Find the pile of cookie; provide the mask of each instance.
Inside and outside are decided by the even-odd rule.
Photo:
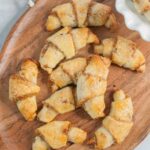
[[[105,117],[105,95],[107,87],[107,80],[111,63],[138,72],[144,72],[145,68],[145,58],[134,42],[119,36],[115,38],[108,38],[101,41],[87,26],[105,26],[113,31],[117,25],[116,19],[109,6],[89,0],[72,0],[72,2],[59,5],[53,8],[47,20],[46,27],[48,31],[52,31],[61,27],[64,27],[49,37],[48,38],[45,45],[41,51],[39,61],[40,67],[36,61],[29,59],[23,62],[21,66],[20,71],[10,76],[9,85],[9,99],[15,102],[20,112],[27,121],[31,121],[36,118],[40,121],[46,123],[46,124],[36,129],[36,136],[32,146],[32,150],[48,150],[49,148],[58,149],[66,146],[68,142],[80,144],[85,143],[94,145],[95,148],[102,149],[109,147],[115,143],[121,143],[128,135],[133,125],[133,107],[131,98],[126,95],[123,90],[119,90],[115,91],[113,96],[114,100],[111,105],[111,109],[109,115]],[[64,114],[68,112],[74,111],[79,108],[83,108],[92,119],[103,118],[102,124],[96,132],[93,138],[87,141],[87,132],[79,128],[74,126],[68,121],[55,121],[55,117],[59,114]],[[42,109],[38,110],[36,97],[40,90],[40,88],[37,83],[39,67],[47,72],[50,81],[51,95],[41,103],[43,103]],[[92,54],[87,51],[87,55],[80,55],[80,50],[90,44],[93,48]]]

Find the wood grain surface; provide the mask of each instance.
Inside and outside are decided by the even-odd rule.
[[[10,74],[15,72],[19,69],[21,61],[27,58],[34,58],[38,61],[39,53],[45,42],[45,40],[51,33],[46,32],[44,25],[47,17],[52,7],[65,2],[68,0],[37,0],[35,7],[28,10],[20,19],[16,24],[9,35],[5,43],[0,56],[0,150],[30,150],[32,141],[34,136],[34,130],[43,123],[36,121],[30,122],[26,122],[17,110],[16,105],[9,101],[8,96],[8,82]],[[113,65],[111,66],[109,75],[108,86],[105,100],[107,105],[106,114],[109,112],[110,103],[112,100],[112,94],[114,90],[119,88],[123,89],[126,93],[132,97],[134,106],[134,126],[132,130],[126,139],[122,144],[118,145],[116,144],[107,150],[133,150],[135,146],[141,142],[150,130],[150,61],[150,43],[144,42],[140,37],[138,33],[128,30],[125,26],[123,17],[117,13],[114,7],[115,3],[115,0],[99,0],[99,2],[102,2],[111,6],[116,14],[119,24],[118,30],[114,33],[103,27],[91,28],[101,39],[108,37],[114,37],[118,34],[133,40],[135,41],[144,54],[146,58],[146,72],[142,74],[123,69]],[[69,113],[62,115],[60,115],[55,119],[60,120],[69,120],[75,125],[84,129],[88,132],[88,138],[92,137],[94,132],[101,124],[102,119],[92,120],[82,109],[78,109],[74,112]],[[40,71],[39,80],[39,84],[41,87],[41,91],[38,96],[38,100],[39,108],[41,107],[41,101],[48,97],[50,93],[47,87],[47,75],[44,71]],[[85,150],[90,148],[79,145],[69,145],[62,149],[74,150]]]

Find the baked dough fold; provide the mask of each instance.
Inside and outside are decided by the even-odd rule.
[[[79,28],[73,29],[69,27],[65,27],[49,37],[48,36],[47,43],[42,50],[40,56],[39,61],[42,68],[50,74],[55,67],[63,60],[65,59],[69,59],[73,57],[78,53],[81,48],[83,48],[89,44],[95,43],[93,44],[99,44],[99,40],[98,38],[90,29],[86,28]]]
[[[9,81],[9,97],[12,101],[16,102],[17,106],[19,110],[26,120],[31,121],[35,118],[37,109],[36,95],[39,93],[40,89],[40,88],[37,84],[38,68],[37,64],[32,60],[28,59],[29,60],[24,61],[21,66],[21,70],[16,74],[11,75]]]
[[[117,24],[116,18],[115,17],[110,7],[104,4],[96,2],[92,0],[72,0],[71,2],[58,5],[52,9],[52,10],[49,16],[48,17],[46,24],[46,28],[49,32],[50,31],[57,29],[62,26],[65,27],[67,26],[72,27],[77,27],[96,26],[105,26],[108,28],[112,29],[116,28]]]
[[[126,96],[123,90],[118,90],[113,94],[114,100],[111,105],[111,109],[109,115],[105,117],[102,123],[102,125],[95,133],[95,137],[93,138],[95,145],[96,148],[100,149],[104,149],[109,147],[114,143],[121,143],[128,135],[133,125],[133,107],[131,98]]]
[[[38,119],[43,122],[49,122],[53,120],[58,114],[62,114],[75,110],[75,106],[74,101],[75,103],[74,96],[74,91],[73,87],[69,86],[71,87],[66,87],[59,90],[54,93],[47,99],[43,102],[44,106],[43,107],[38,114]]]
[[[86,140],[87,136],[87,133],[83,130],[79,128],[71,126],[71,123],[68,121],[54,121],[40,127],[36,129],[36,131],[37,137],[36,135],[35,140],[32,145],[32,150],[41,150],[39,147],[43,148],[42,150],[46,150],[49,148],[58,149],[63,147],[66,146],[68,141],[74,143],[78,144],[79,142],[80,144],[82,143]]]
[[[96,45],[94,49],[94,52],[98,54],[102,55],[111,59],[112,63],[113,63],[119,66],[130,69],[131,70],[135,70],[139,72],[144,72],[145,70],[145,60],[144,56],[141,51],[137,48],[136,44],[132,41],[124,38],[120,36],[116,37],[118,38],[112,38],[104,39],[101,43],[100,45]]]
[[[92,55],[88,57],[77,57],[59,64],[59,66],[51,72],[50,79],[52,83],[52,92],[54,92],[49,99],[45,100],[44,105],[42,109],[39,113],[38,116],[39,116],[39,120],[45,122],[49,122],[53,120],[59,113],[63,113],[71,111],[75,109],[75,107],[83,107],[83,108],[93,119],[97,118],[102,117],[104,116],[104,112],[103,112],[105,108],[104,95],[106,90],[107,84],[107,80],[109,69],[110,63],[109,59],[96,55]],[[62,95],[58,94],[60,91],[64,91],[64,89],[70,88],[65,86],[76,84],[76,89],[72,92],[74,96],[74,100],[73,98],[70,99],[72,105],[67,106],[67,102],[63,103]],[[63,97],[65,97],[69,94],[65,91]],[[46,114],[47,117],[41,117],[41,114]],[[58,110],[58,108],[60,109],[62,108],[66,108],[63,110]],[[53,98],[55,94],[55,101]],[[52,115],[48,114],[52,112]],[[60,90],[59,91],[60,88],[64,88]],[[58,103],[56,107],[56,105],[57,101]],[[57,93],[57,97],[56,96]]]

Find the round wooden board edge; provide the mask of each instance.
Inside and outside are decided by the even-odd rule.
[[[12,27],[7,36],[4,43],[3,44],[2,48],[0,52],[0,65],[2,61],[4,56],[7,49],[7,45],[8,47],[10,40],[11,42],[11,39],[16,31],[16,30],[20,24],[20,23],[29,12],[32,8],[33,7],[29,7],[29,9],[28,7],[26,11],[25,9],[25,12],[20,16],[16,22]],[[146,131],[141,138],[142,139],[139,139],[134,145],[133,143],[132,149],[136,148],[148,135],[150,132],[150,128],[146,130]],[[36,4],[37,3],[41,0],[36,0]],[[117,13],[119,13],[121,15],[118,11]]]

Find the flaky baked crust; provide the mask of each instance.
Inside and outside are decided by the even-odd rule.
[[[96,139],[95,138],[96,142],[95,148],[96,146],[96,148],[102,150],[100,149],[104,149],[110,146],[114,143],[114,139],[110,132],[105,128],[104,127],[100,127],[97,131],[96,129],[95,135]]]
[[[74,91],[73,87],[69,86],[71,87],[66,87],[59,90],[52,94],[49,98],[44,101],[44,105],[43,107],[38,114],[38,119],[43,122],[49,122],[53,120],[58,114],[62,114],[75,110],[75,104],[74,95]]]
[[[86,102],[85,103],[83,106],[84,110],[94,119],[97,118],[102,117],[106,114],[104,114],[105,104],[104,99],[104,95],[100,95],[102,96],[98,96],[90,99]]]
[[[104,4],[96,2],[92,0],[72,0],[71,2],[63,4],[58,5],[52,9],[52,10],[49,16],[48,17],[46,24],[46,29],[49,31],[55,30],[61,26],[66,27],[66,26],[73,27],[77,27],[96,26],[105,26],[108,28],[113,29],[117,26],[117,22],[115,17],[110,7]]]
[[[68,141],[77,144],[81,144],[85,141],[87,137],[87,133],[83,130],[79,128],[71,126],[71,123],[68,121],[54,121],[40,127],[36,129],[36,132],[37,136],[35,138],[35,142],[33,142],[32,147],[33,148],[38,148],[32,150],[39,150],[40,146],[41,147],[44,149],[42,150],[46,150],[46,148],[49,148],[58,149],[63,147],[66,146]]]
[[[103,55],[105,57],[109,57],[113,63],[119,66],[133,70],[135,70],[139,72],[144,72],[145,70],[145,60],[144,56],[133,41],[126,39],[120,36],[116,37],[118,38],[112,38],[104,39],[101,43],[100,45],[96,45],[94,49],[94,51],[95,53]]]
[[[104,149],[109,147],[114,143],[121,143],[128,135],[133,125],[133,108],[131,98],[126,96],[123,90],[116,90],[113,96],[114,98],[114,102],[112,102],[110,112],[108,116],[103,119],[102,125],[95,133],[95,137],[94,139],[95,143],[95,147],[99,149]]]
[[[48,99],[44,101],[44,105],[42,109],[39,113],[38,116],[40,121],[45,122],[49,122],[53,120],[57,115],[58,114],[69,112],[75,109],[75,107],[83,107],[83,108],[93,119],[101,117],[105,116],[104,115],[105,104],[104,101],[104,95],[106,90],[107,84],[107,80],[109,69],[110,63],[109,59],[96,55],[92,55],[88,57],[77,57],[66,61],[59,64],[59,66],[51,72],[50,76],[50,80],[52,83],[52,92],[55,92]],[[73,84],[77,85],[76,86],[76,90],[72,90],[72,87],[68,87],[68,86]],[[63,102],[64,100],[65,98],[65,102]],[[58,89],[63,88],[60,90]],[[64,97],[63,99],[61,98]],[[52,115],[49,114],[51,113]]]
[[[75,127],[71,127],[68,132],[68,141],[73,142],[71,143],[81,144],[85,141],[87,137],[87,133],[83,130],[79,128]]]
[[[32,145],[32,150],[48,150],[49,148],[48,144],[40,137],[38,136],[36,136],[34,141]]]
[[[11,76],[9,82],[9,96],[10,100],[17,101],[21,99],[22,99],[32,96],[36,95],[39,91],[39,87],[37,85],[22,77],[18,74],[14,74],[12,75]]]
[[[36,96],[39,92],[40,91],[40,87],[37,85],[38,67],[37,63],[34,61],[29,59],[27,60],[26,60],[22,63],[20,71],[16,74],[11,75],[9,81],[9,97],[12,101],[16,102],[17,106],[19,110],[26,120],[30,121],[34,119],[35,118],[37,109]]]
[[[42,68],[48,72],[50,74],[55,67],[63,60],[65,59],[69,59],[73,57],[78,53],[80,49],[85,47],[86,45],[94,43],[97,44],[99,43],[99,40],[97,36],[88,28],[79,28],[73,29],[69,27],[65,27],[49,37],[47,40],[47,44],[44,47],[41,52],[39,61]]]
[[[36,133],[42,137],[48,144],[51,148],[56,149],[66,146],[67,142],[67,133],[69,129],[70,123],[69,121],[54,121],[52,122],[47,124],[40,127],[36,129]]]
[[[122,122],[115,119],[110,116],[106,117],[103,121],[103,125],[113,136],[117,143],[120,143],[126,138],[130,131],[132,126],[133,126],[133,122]]]

